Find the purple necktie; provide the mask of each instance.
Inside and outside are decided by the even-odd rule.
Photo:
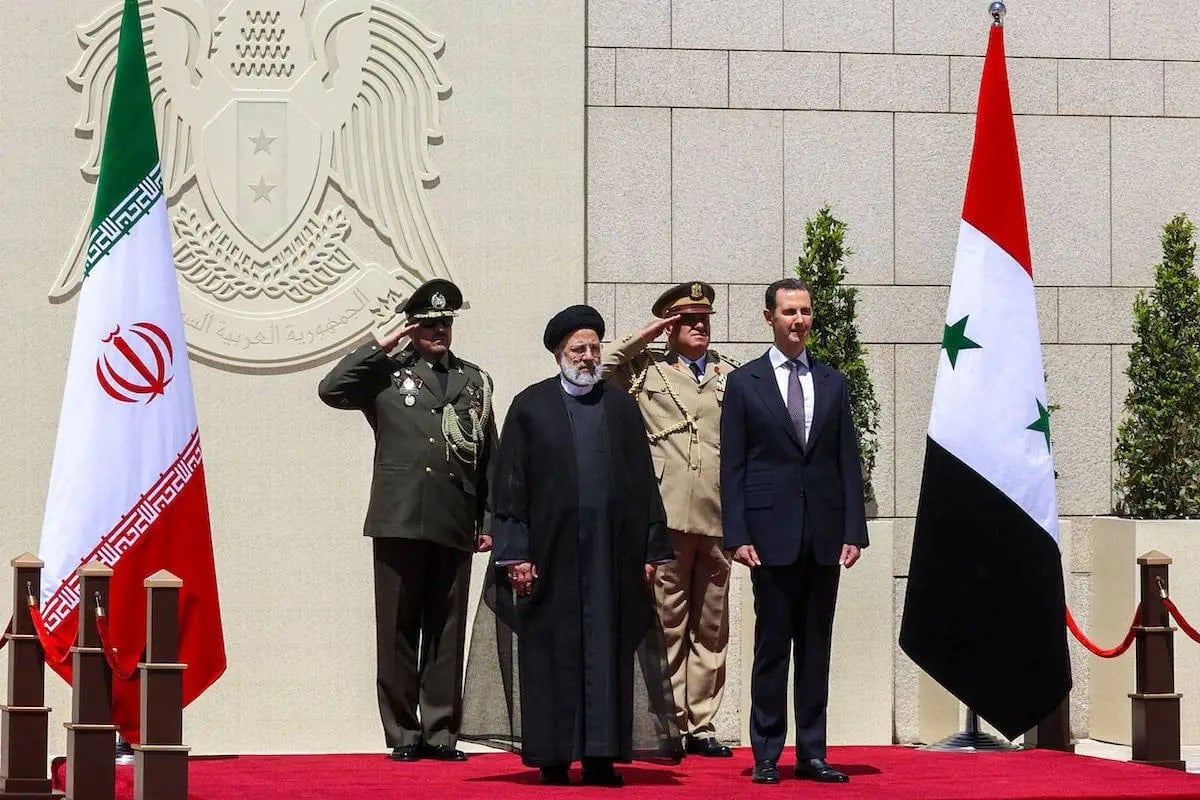
[[[787,394],[787,409],[798,436],[802,449],[806,449],[806,428],[805,399],[803,387],[800,381],[800,373],[801,363],[796,360],[788,360],[789,372]]]

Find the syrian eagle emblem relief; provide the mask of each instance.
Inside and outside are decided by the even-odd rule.
[[[439,103],[451,93],[439,61],[445,41],[391,0],[232,0],[210,4],[195,0],[142,0],[140,8],[164,183],[189,346],[194,358],[231,369],[275,371],[306,366],[343,350],[370,330],[390,323],[397,302],[429,277],[452,277],[430,212],[428,195],[438,181],[429,148],[440,141]],[[82,113],[75,131],[91,145],[81,172],[91,182],[97,177],[115,68],[122,7],[119,3],[76,31],[83,52],[67,80],[81,95]],[[71,296],[82,280],[91,210],[49,295],[54,302]]]

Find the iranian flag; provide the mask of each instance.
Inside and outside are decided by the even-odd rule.
[[[180,659],[184,664],[184,703],[191,701],[222,674],[226,666],[200,442],[159,163],[146,62],[136,0],[126,0],[83,282],[80,293],[39,552],[44,562],[42,608],[48,661],[68,680],[71,666],[65,656],[76,635],[81,602],[76,571],[84,563],[96,559],[112,569],[108,640],[115,652],[114,720],[127,740],[137,742],[139,693],[135,667],[142,658],[146,635],[144,579],[163,568],[182,578]]]
[[[1019,160],[1005,61],[1002,25],[991,28],[980,89],[974,141],[933,400],[900,641],[901,648],[932,677],[1010,739],[1033,727],[1061,704],[1071,686],[1049,420]]]

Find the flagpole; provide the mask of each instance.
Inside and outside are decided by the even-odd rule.
[[[968,707],[966,717],[965,730],[958,732],[939,741],[921,748],[925,750],[947,752],[999,752],[1019,750],[1019,746],[1007,740],[981,730],[979,716],[974,710]],[[1002,28],[1007,9],[1005,3],[998,0],[989,4],[988,12],[993,21],[993,26]]]

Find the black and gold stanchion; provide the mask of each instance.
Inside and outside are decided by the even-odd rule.
[[[67,774],[66,787],[68,800],[113,800],[115,793],[115,775],[114,754],[117,728],[112,722],[112,674],[104,652],[96,620],[98,609],[107,609],[112,570],[95,560],[80,567],[77,573],[80,580],[79,620],[76,644],[72,649],[72,720],[65,724],[67,731]]]
[[[186,800],[188,789],[188,747],[183,744],[182,706],[184,664],[179,663],[179,596],[183,581],[164,569],[146,579],[147,601],[147,640],[145,661],[139,664],[140,678],[140,743],[133,746],[135,770],[135,795],[138,800]]]
[[[11,562],[14,572],[14,597],[11,630],[5,634],[8,648],[8,703],[0,707],[0,800],[62,797],[52,790],[52,783],[47,771],[49,715],[51,709],[45,706],[45,659],[32,617],[40,598],[42,561],[27,552]]]

